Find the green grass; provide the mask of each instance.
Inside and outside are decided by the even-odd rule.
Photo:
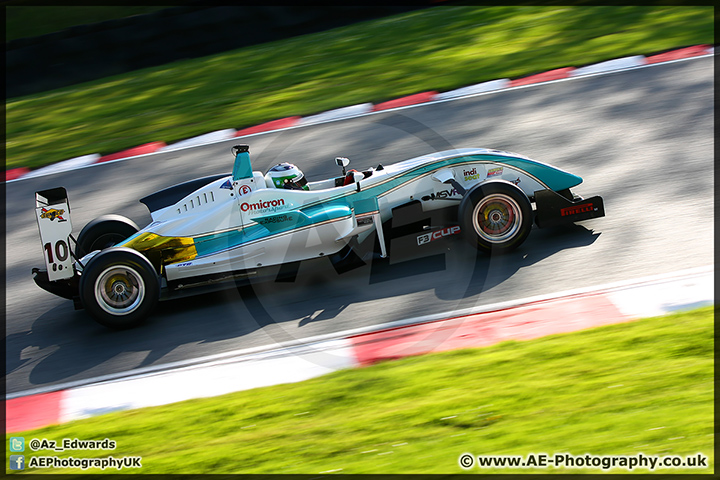
[[[714,42],[713,7],[449,7],[443,6],[241,49],[213,56],[183,61],[49,92],[7,100],[7,168],[40,166],[88,153],[107,154],[152,141],[172,142],[223,128],[240,128],[291,115],[309,115],[330,109],[366,102],[379,102],[427,90],[446,91],[467,85],[500,78],[513,78],[565,66],[580,66],[627,55],[649,54],[677,47]]]
[[[381,363],[371,367],[345,370],[296,384],[281,385],[157,407],[115,413],[18,434],[27,438],[59,440],[67,438],[116,440],[113,457],[142,456],[142,469],[130,473],[319,473],[334,470],[344,473],[463,473],[457,462],[465,451],[477,455],[513,455],[569,453],[576,455],[691,455],[702,453],[709,457],[709,469],[659,470],[655,473],[712,473],[714,469],[714,446],[713,308],[709,308],[523,342],[504,342],[488,348],[453,351]],[[599,469],[481,470],[477,466],[469,473],[602,473]],[[26,462],[32,454],[80,458],[107,456],[108,452],[27,453]],[[650,473],[641,468],[632,473]]]
[[[169,7],[165,6],[47,6],[22,6],[23,1],[17,2],[13,6],[6,6],[6,41],[58,32],[64,29],[75,26],[95,23],[154,12]]]

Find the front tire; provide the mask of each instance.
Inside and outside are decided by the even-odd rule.
[[[522,190],[509,182],[496,181],[479,185],[468,192],[463,199],[459,207],[459,216],[463,235],[471,244],[480,250],[493,254],[510,252],[520,246],[528,236],[532,227],[532,208],[529,200]]]
[[[80,278],[79,292],[81,302],[90,315],[101,324],[112,329],[125,329],[134,327],[144,322],[158,303],[160,288],[159,278],[149,260],[137,251],[122,246],[105,250],[93,257],[85,267]]]
[[[119,243],[138,232],[139,228],[133,221],[120,215],[111,214],[101,216],[90,222],[82,229],[78,237],[77,246],[77,257],[80,258],[93,251],[106,249]]]

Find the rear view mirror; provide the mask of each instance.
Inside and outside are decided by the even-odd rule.
[[[432,175],[431,178],[435,181],[442,183],[449,183],[450,181],[455,179],[453,170],[448,169],[441,169]]]
[[[343,176],[346,175],[346,166],[349,165],[350,161],[348,158],[344,157],[336,157],[335,160],[337,166],[341,166],[342,168],[342,172]]]

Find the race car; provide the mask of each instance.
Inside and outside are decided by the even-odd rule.
[[[466,148],[433,153],[386,166],[381,164],[363,171],[348,168],[350,160],[338,156],[334,161],[342,171],[342,175],[309,183],[297,166],[285,162],[272,167],[265,174],[252,169],[248,145],[232,146],[234,161],[232,172],[198,179],[170,187],[140,199],[148,208],[153,221],[141,229],[132,220],[118,215],[105,215],[88,223],[74,240],[67,191],[62,187],[36,192],[36,214],[47,268],[32,268],[36,284],[50,293],[73,300],[76,308],[84,308],[97,322],[114,329],[130,328],[145,321],[159,301],[261,278],[271,268],[327,257],[340,274],[365,263],[357,251],[372,236],[377,257],[385,258],[389,255],[386,231],[388,222],[419,230],[418,246],[440,235],[460,234],[474,247],[489,254],[507,253],[519,247],[529,235],[534,222],[540,229],[605,216],[602,197],[581,198],[569,190],[583,182],[581,177],[516,153],[484,148]],[[430,213],[444,212],[451,222],[425,225],[414,220]]]

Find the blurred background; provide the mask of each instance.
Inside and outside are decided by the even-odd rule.
[[[253,45],[326,30],[357,22],[423,8],[396,6],[240,6],[234,7],[208,6],[200,2],[179,2],[178,6],[24,6],[20,3],[7,6],[6,46],[8,74],[7,95],[13,97],[30,94],[184,59],[195,58]]]
[[[526,6],[485,7],[457,6],[449,2],[430,2],[413,6],[273,6],[221,7],[189,2],[172,7],[102,6],[35,6],[16,1],[6,3],[6,168],[33,168],[90,153],[107,154],[155,141],[168,143],[220,129],[245,127],[289,116],[306,115],[364,102],[379,102],[428,90],[443,91],[499,78],[515,78],[557,68],[582,65],[627,55],[658,53],[669,49],[714,41],[711,7],[548,7]],[[38,151],[37,145],[53,140],[52,151]]]

